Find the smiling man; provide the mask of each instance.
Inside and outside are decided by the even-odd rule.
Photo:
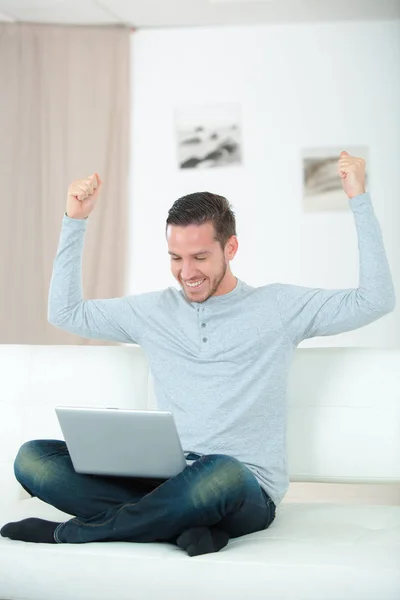
[[[168,214],[166,233],[171,263],[172,273],[182,287],[188,301],[202,303],[212,296],[219,296],[229,293],[236,287],[237,279],[232,273],[229,262],[234,258],[238,248],[238,241],[236,235],[235,217],[226,199],[220,196],[206,192],[188,195],[176,201]]]
[[[147,355],[153,375],[158,408],[173,412],[184,450],[193,461],[179,475],[164,481],[94,477],[75,473],[65,443],[57,440],[30,440],[21,447],[15,461],[15,476],[29,493],[75,517],[61,524],[34,518],[4,525],[0,535],[17,540],[47,543],[77,543],[120,540],[140,542],[163,541],[173,542],[192,556],[220,550],[232,538],[268,528],[275,519],[276,509],[288,489],[289,479],[285,445],[286,427],[285,399],[289,369],[296,346],[307,338],[337,334],[365,326],[394,310],[395,302],[394,289],[380,228],[369,195],[365,190],[365,160],[341,153],[337,168],[353,214],[358,236],[360,260],[359,286],[351,289],[324,289],[274,283],[255,288],[234,276],[229,265],[238,250],[234,212],[225,198],[208,192],[188,195],[176,201],[167,215],[166,234],[172,272],[182,289],[173,288],[115,299],[89,300],[82,299],[81,272],[83,241],[89,215],[95,207],[102,184],[98,175],[71,183],[49,294],[49,321],[56,326],[84,337],[140,344]]]

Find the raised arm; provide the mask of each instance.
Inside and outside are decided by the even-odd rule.
[[[359,286],[353,289],[331,289],[311,288],[286,284],[273,284],[277,301],[284,325],[295,345],[305,339],[317,336],[333,335],[356,329],[366,325],[393,311],[396,303],[394,287],[385,249],[381,230],[375,214],[369,193],[365,193],[365,164],[363,160],[352,157],[343,152],[338,167],[344,189],[349,198],[349,203],[354,216],[358,237],[359,259]]]
[[[159,299],[160,291],[141,295],[107,299],[84,300],[82,293],[82,259],[84,238],[89,216],[96,204],[101,187],[101,180],[96,174],[87,179],[76,181],[69,187],[66,211],[63,220],[57,253],[54,260],[48,300],[48,321],[53,325],[74,334],[88,338],[101,339],[107,341],[140,343],[143,319]]]

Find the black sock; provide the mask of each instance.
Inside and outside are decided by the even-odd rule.
[[[208,553],[217,552],[227,545],[229,540],[228,534],[223,530],[212,527],[195,527],[185,531],[177,538],[176,543],[179,547],[183,549],[191,556],[195,556]]]
[[[47,543],[56,543],[53,535],[58,523],[36,518],[29,518],[18,522],[12,522],[3,526],[0,532],[1,536],[10,538],[10,539],[28,542]]]

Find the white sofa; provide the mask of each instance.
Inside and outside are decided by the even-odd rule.
[[[291,483],[287,496],[278,507],[275,522],[265,531],[231,540],[226,548],[218,553],[191,558],[178,548],[169,544],[97,543],[78,545],[31,544],[0,538],[0,598],[8,600],[196,600],[211,599],[226,600],[400,600],[400,500],[387,505],[358,501],[358,496],[351,502],[340,500],[334,490],[359,483],[386,485],[400,482],[400,350],[378,350],[356,348],[316,349],[297,348],[289,380],[287,444]],[[39,516],[55,520],[66,520],[68,516],[26,494],[13,477],[13,460],[20,445],[29,439],[62,437],[54,411],[57,404],[101,406],[155,407],[147,360],[138,346],[4,346],[0,348],[0,524],[29,516]],[[325,482],[332,495],[322,502],[312,497],[298,502],[290,492],[297,482]]]

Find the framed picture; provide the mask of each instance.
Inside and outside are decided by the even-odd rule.
[[[241,129],[240,106],[236,104],[220,104],[222,105],[196,106],[177,109],[175,115],[175,119],[177,143],[178,163],[180,169],[200,169],[231,166],[242,164],[242,152]]]
[[[343,211],[350,210],[348,198],[343,189],[342,185],[342,181],[337,171],[337,164],[342,150],[346,150],[350,155],[362,158],[366,161],[366,182],[368,177],[368,148],[359,146],[349,146],[345,145],[339,148],[325,148],[303,149],[302,154],[303,182],[303,207],[305,212],[338,211]]]

